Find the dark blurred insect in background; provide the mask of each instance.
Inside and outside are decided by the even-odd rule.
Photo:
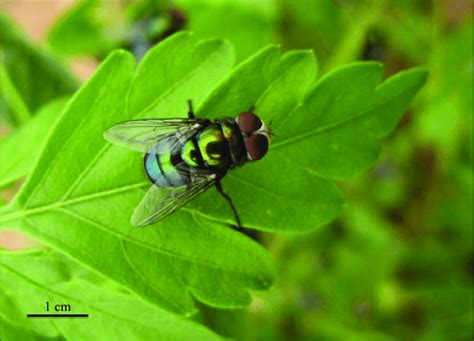
[[[221,180],[230,169],[242,165],[248,161],[260,160],[268,151],[271,130],[251,111],[241,113],[234,119],[211,120],[195,118],[190,100],[189,103],[188,119],[151,119],[127,121],[114,125],[105,132],[105,138],[111,142],[145,153],[144,166],[146,174],[153,184],[132,215],[131,221],[134,226],[144,226],[152,224],[172,213],[196,196],[214,186],[230,205],[235,216],[237,229],[242,229],[240,218],[230,196],[223,191]]]

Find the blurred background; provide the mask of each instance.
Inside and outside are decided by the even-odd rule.
[[[396,129],[384,142],[379,161],[370,172],[340,185],[348,201],[342,216],[331,224],[305,235],[263,234],[262,242],[272,255],[278,268],[278,281],[269,292],[256,294],[252,304],[244,310],[219,310],[203,306],[197,319],[222,335],[247,340],[470,340],[474,338],[472,309],[474,270],[474,258],[472,228],[472,84],[473,78],[472,0],[231,0],[123,1],[101,0],[67,1],[40,0],[34,1],[0,0],[0,47],[2,51],[2,89],[0,100],[1,134],[3,139],[20,127],[33,115],[59,97],[70,96],[112,50],[118,48],[129,49],[139,60],[147,49],[173,33],[183,29],[192,30],[201,38],[226,38],[235,46],[237,61],[241,61],[268,43],[279,43],[284,51],[292,49],[312,49],[317,57],[321,75],[342,64],[358,60],[377,60],[384,63],[386,76],[414,66],[426,65],[430,72],[429,80]],[[12,248],[30,247],[34,243],[17,234],[2,233],[0,247]],[[2,203],[8,202],[20,186],[18,182],[1,189]],[[8,96],[8,86],[15,87],[19,98]]]

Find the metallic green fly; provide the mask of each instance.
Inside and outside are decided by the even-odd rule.
[[[237,228],[241,228],[241,222],[232,200],[222,189],[221,180],[230,169],[240,166],[247,162],[261,159],[268,150],[271,131],[258,116],[251,112],[242,112],[234,119],[223,119],[215,120],[195,118],[190,100],[189,103],[188,119],[155,119],[135,120],[119,123],[109,128],[105,133],[105,138],[113,143],[143,152],[145,173],[153,184],[132,215],[131,221],[134,226],[146,226],[164,218],[204,191],[214,186],[230,205],[235,216]]]

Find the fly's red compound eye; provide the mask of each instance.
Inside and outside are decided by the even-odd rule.
[[[254,114],[250,112],[243,112],[238,115],[237,119],[237,123],[240,129],[243,134],[250,134],[256,131],[262,127],[262,122],[259,117]]]
[[[256,134],[251,136],[244,139],[245,144],[249,160],[252,161],[260,160],[266,153],[269,147],[269,143],[268,139],[265,135],[261,134]]]

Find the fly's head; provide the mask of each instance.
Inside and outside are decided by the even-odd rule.
[[[237,116],[236,121],[240,129],[243,136],[245,145],[247,152],[247,159],[250,161],[254,161],[259,160],[264,157],[268,150],[271,133],[271,131],[258,116],[250,112],[242,112]]]

